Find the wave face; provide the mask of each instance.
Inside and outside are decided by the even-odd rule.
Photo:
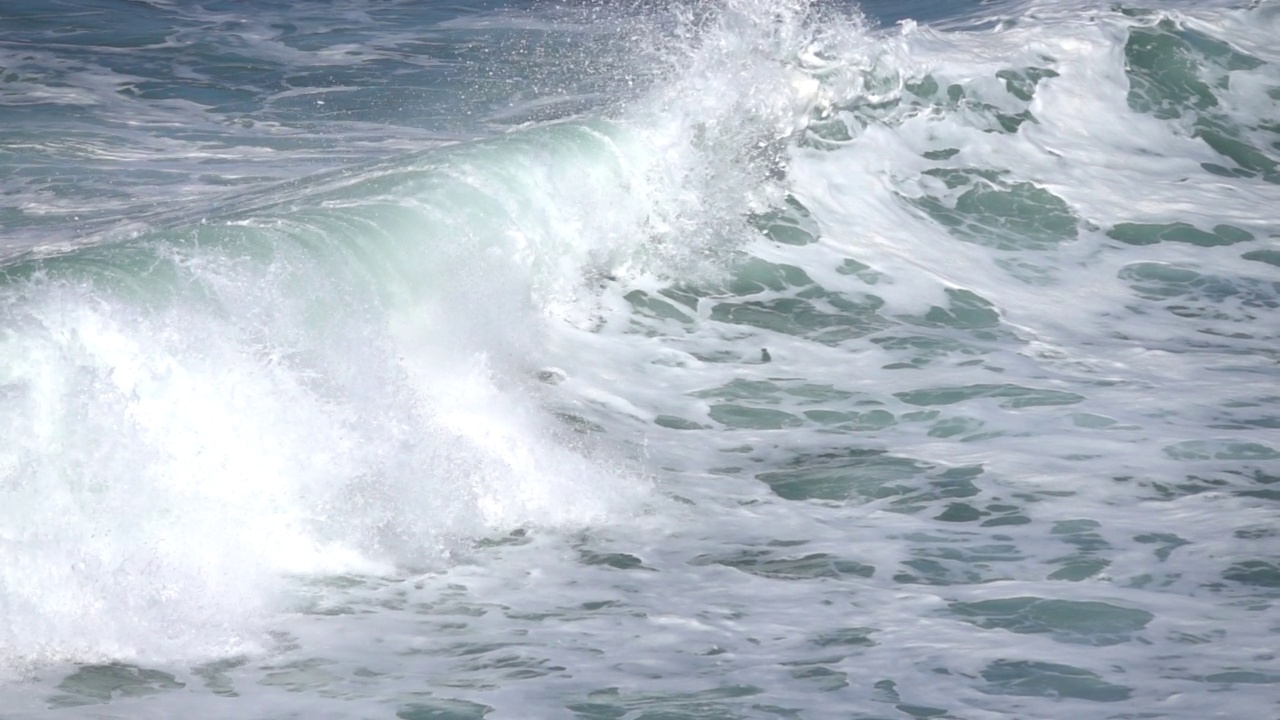
[[[954,4],[735,0],[619,4],[126,3],[78,0],[67,17],[0,9],[0,194],[0,699],[21,714],[195,714],[441,717],[864,717],[1246,716],[1274,701],[1273,604],[1280,581],[1274,526],[1279,428],[1280,182],[1280,13],[1272,2],[1102,5],[1071,0]]]

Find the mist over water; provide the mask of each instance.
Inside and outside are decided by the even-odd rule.
[[[85,1],[43,14],[0,9],[0,258],[0,696],[16,716],[766,718],[1246,717],[1278,711],[1276,506],[1280,267],[1277,9],[1271,2],[1108,6],[1062,1],[962,5],[736,1],[642,4],[123,4]]]

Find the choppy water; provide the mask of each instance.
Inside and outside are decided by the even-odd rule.
[[[1058,0],[963,4],[717,0],[651,3],[67,2],[0,5],[0,710],[4,717],[471,718],[1270,718],[1280,716],[1280,365],[1280,6],[1274,2],[1119,5]]]

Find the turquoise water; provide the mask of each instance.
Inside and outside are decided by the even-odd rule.
[[[80,2],[0,14],[0,585],[0,706],[5,717],[796,718],[1235,718],[1280,716],[1280,552],[1275,528],[1280,470],[1280,218],[1280,7],[1271,2],[1107,5],[1061,0],[956,5],[720,0],[714,2],[411,4]]]

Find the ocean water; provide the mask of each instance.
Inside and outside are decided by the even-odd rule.
[[[653,2],[286,2],[279,0],[53,0],[0,6],[0,718],[342,718],[805,719],[1280,718],[1280,3],[1256,2],[657,0]]]

